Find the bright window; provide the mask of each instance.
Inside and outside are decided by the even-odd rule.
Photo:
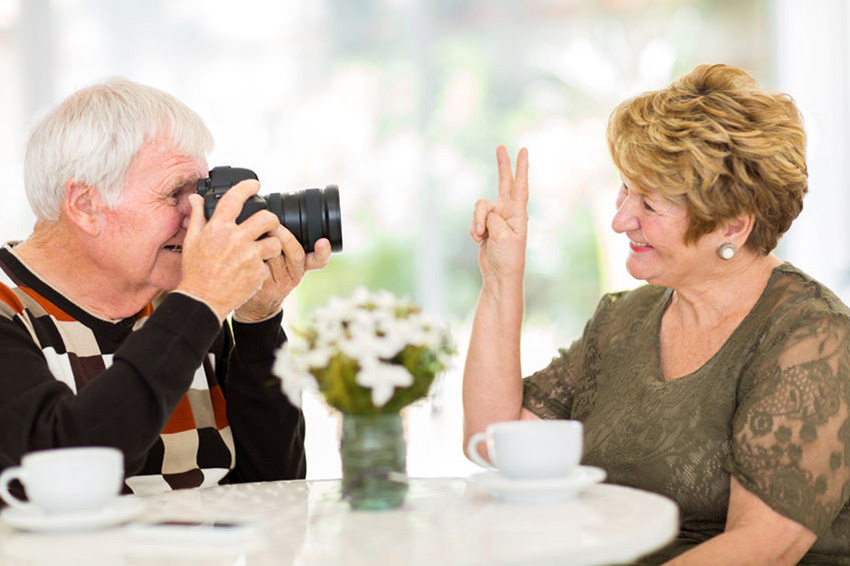
[[[531,222],[523,362],[528,372],[548,362],[559,345],[567,345],[580,331],[602,291],[635,286],[623,269],[624,240],[613,237],[609,226],[618,182],[603,137],[608,113],[622,98],[663,85],[702,62],[724,62],[745,68],[765,85],[792,93],[803,109],[810,135],[811,188],[804,214],[783,244],[784,256],[841,293],[848,285],[846,159],[848,47],[844,39],[849,13],[842,0],[802,3],[791,0],[566,0],[288,0],[113,2],[109,0],[0,0],[0,122],[0,169],[6,182],[0,220],[3,240],[26,238],[33,222],[23,194],[20,165],[26,127],[42,108],[99,79],[118,74],[176,94],[204,117],[218,141],[209,164],[250,167],[258,173],[266,193],[337,183],[341,190],[345,249],[323,273],[311,273],[287,305],[287,323],[295,324],[332,294],[347,294],[358,284],[408,295],[451,323],[462,354],[454,371],[443,377],[432,401],[408,411],[411,475],[463,474],[475,469],[460,453],[460,373],[471,315],[479,287],[476,250],[466,231],[475,199],[496,196],[494,147],[504,142],[513,154],[524,144],[531,153]],[[308,402],[310,477],[336,477],[336,419],[315,400]]]

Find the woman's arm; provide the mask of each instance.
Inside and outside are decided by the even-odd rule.
[[[523,287],[527,226],[528,174],[528,156],[525,148],[519,152],[516,165],[516,177],[512,174],[510,159],[505,148],[501,145],[497,150],[499,177],[499,194],[495,204],[483,198],[476,203],[470,235],[479,245],[478,259],[483,279],[482,288],[476,310],[464,372],[463,391],[464,417],[464,447],[472,434],[483,430],[492,422],[519,419],[521,415],[522,385],[520,362],[520,332],[523,314]]]
[[[815,541],[817,537],[811,530],[777,512],[740,484],[733,475],[731,479],[730,498],[725,532],[705,542],[667,563],[667,566],[726,565],[793,565],[798,563]]]

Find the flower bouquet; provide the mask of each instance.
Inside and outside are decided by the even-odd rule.
[[[385,291],[373,293],[359,287],[349,299],[332,298],[326,306],[316,310],[310,323],[279,351],[273,371],[281,380],[282,390],[299,407],[304,390],[318,391],[329,405],[343,412],[341,451],[343,474],[343,496],[357,509],[374,509],[394,507],[402,503],[406,490],[406,458],[400,410],[417,400],[426,396],[436,376],[447,368],[454,351],[447,329],[437,324],[418,307]]]

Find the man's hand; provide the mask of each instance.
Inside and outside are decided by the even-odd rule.
[[[261,238],[267,234],[276,234],[280,226],[277,215],[265,210],[259,211],[240,224],[236,224],[236,220],[246,200],[259,191],[258,181],[248,180],[234,186],[221,197],[209,222],[205,220],[203,198],[195,194],[189,196],[191,211],[190,217],[184,222],[187,232],[183,242],[182,259],[182,280],[176,289],[206,302],[222,320],[232,311],[242,305],[261,290],[270,275],[270,267],[265,263],[280,257],[283,244],[280,238],[272,237]]]
[[[277,313],[284,299],[300,282],[307,271],[324,268],[328,263],[331,253],[330,240],[323,238],[315,242],[313,253],[306,254],[303,248],[292,233],[280,225],[272,236],[280,241],[282,253],[266,262],[269,273],[260,290],[235,311],[235,317],[242,322],[251,322],[263,320]]]

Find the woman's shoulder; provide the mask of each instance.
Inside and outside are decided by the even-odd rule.
[[[738,342],[745,345],[747,349],[761,352],[756,357],[761,360],[760,367],[772,367],[784,366],[793,362],[812,361],[835,356],[843,359],[840,365],[846,368],[850,363],[850,309],[830,289],[791,264],[786,263],[776,268],[761,298],[736,335]],[[834,375],[841,381],[847,381],[850,376],[842,371]]]
[[[783,322],[787,325],[795,325],[807,320],[829,319],[838,324],[850,325],[850,309],[832,290],[792,264],[786,262],[776,268],[760,301],[759,310],[764,311],[764,316],[778,322]]]

